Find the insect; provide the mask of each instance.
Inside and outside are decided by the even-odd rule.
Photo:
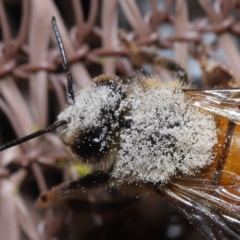
[[[1,146],[1,151],[45,133],[56,129],[65,146],[71,161],[87,163],[91,168],[93,173],[80,180],[78,184],[84,186],[91,181],[95,186],[106,184],[113,186],[118,186],[126,183],[130,185],[137,183],[152,189],[171,203],[208,239],[240,239],[240,163],[239,159],[240,145],[240,124],[239,97],[240,89],[203,90],[192,89],[184,83],[186,76],[185,71],[176,64],[168,63],[175,70],[180,72],[179,76],[184,76],[184,81],[175,80],[169,83],[164,83],[157,77],[137,76],[133,79],[124,81],[114,75],[102,75],[94,79],[91,85],[74,94],[72,88],[72,76],[69,70],[61,38],[54,17],[52,22],[63,60],[63,66],[67,74],[68,81],[67,88],[67,98],[68,106],[58,117],[56,122],[48,128]],[[146,51],[137,53],[140,60],[147,58],[147,62],[153,64],[159,63],[157,56]],[[41,201],[47,201],[48,195],[42,195]]]

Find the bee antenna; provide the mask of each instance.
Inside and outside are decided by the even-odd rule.
[[[35,138],[48,132],[50,132],[54,130],[59,127],[68,123],[66,120],[63,120],[56,122],[45,129],[44,130],[40,130],[29,135],[28,135],[16,140],[14,140],[5,144],[1,146],[0,147],[0,151],[2,151],[6,149],[22,143],[34,138]]]
[[[55,17],[52,17],[52,24],[53,28],[58,44],[62,58],[63,64],[63,68],[65,72],[67,75],[67,81],[68,79],[66,92],[67,102],[69,104],[73,104],[75,100],[74,98],[73,87],[73,78],[71,72],[70,72],[67,59],[66,54],[62,40],[57,26]]]

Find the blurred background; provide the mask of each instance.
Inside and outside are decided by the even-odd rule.
[[[159,55],[170,58],[186,68],[193,87],[217,88],[239,86],[240,68],[239,44],[240,24],[240,0],[201,0],[197,1],[177,0],[147,0],[70,0],[0,0],[0,145],[48,126],[54,122],[57,116],[66,105],[65,92],[66,77],[61,64],[61,58],[51,24],[52,16],[55,16],[66,50],[70,67],[74,78],[74,90],[77,91],[89,84],[93,78],[103,73],[115,74],[126,80],[140,70],[147,74],[157,74],[166,81],[176,78],[176,75],[159,66],[142,65],[133,61],[119,36],[124,30],[127,41],[137,46],[154,46]],[[72,239],[157,239],[170,240],[205,239],[202,235],[181,216],[174,208],[155,193],[147,192],[143,198],[128,196],[123,189],[114,189],[110,192],[103,187],[84,189],[69,183],[88,174],[88,169],[84,166],[75,166],[69,163],[63,145],[55,133],[48,133],[38,138],[4,151],[0,153],[0,240],[33,239]],[[49,192],[51,188],[60,184],[64,184]],[[49,195],[44,195],[37,201],[39,195],[48,192]],[[44,199],[48,196],[52,200]]]

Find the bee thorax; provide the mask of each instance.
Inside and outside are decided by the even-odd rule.
[[[139,87],[133,95],[121,103],[131,108],[129,115],[125,118],[131,118],[132,123],[130,129],[122,129],[120,133],[121,144],[119,152],[118,159],[113,172],[113,176],[121,180],[151,182],[152,183],[166,183],[180,173],[190,175],[195,173],[205,166],[209,165],[213,161],[214,155],[212,151],[214,146],[217,141],[217,134],[215,122],[212,115],[201,112],[196,108],[187,104],[187,101],[182,90],[171,89],[167,90],[161,89],[150,89],[143,92]]]

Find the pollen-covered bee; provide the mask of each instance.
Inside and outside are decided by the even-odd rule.
[[[0,151],[57,128],[58,133],[66,147],[70,160],[88,164],[93,171],[95,185],[98,182],[117,186],[125,183],[130,184],[139,183],[152,189],[172,203],[185,217],[209,239],[240,239],[240,120],[239,97],[240,89],[216,90],[193,90],[185,83],[186,75],[183,69],[169,62],[173,69],[184,73],[184,81],[174,81],[165,83],[158,77],[137,76],[133,79],[124,81],[114,75],[102,75],[94,79],[92,84],[74,95],[72,88],[72,77],[67,64],[65,52],[54,18],[53,19],[53,26],[59,45],[63,60],[63,64],[68,76],[67,96],[68,106],[58,117],[57,121],[47,129],[1,146]],[[156,55],[152,60],[148,57],[147,62],[158,64]],[[142,60],[146,52],[139,55]],[[46,201],[47,194],[41,200]],[[80,184],[85,180],[81,179]]]

